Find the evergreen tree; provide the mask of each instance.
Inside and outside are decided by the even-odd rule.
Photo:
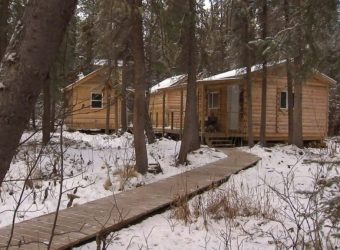
[[[1,60],[5,52],[7,46],[8,40],[8,30],[9,26],[8,24],[9,8],[9,0],[0,0],[0,60]]]
[[[68,23],[70,20],[76,5],[76,1],[64,0],[55,0],[51,1],[29,1],[25,9],[25,13],[23,17],[22,24],[18,25],[8,46],[7,51],[14,57],[4,57],[1,62],[0,67],[0,107],[2,120],[0,118],[0,159],[2,163],[0,170],[0,184],[1,184],[9,168],[13,156],[22,134],[29,119],[39,94],[45,82],[51,65],[57,53]],[[49,26],[41,25],[41,23],[49,23]]]
[[[131,9],[130,14],[131,12],[132,32],[131,34],[132,38],[132,47],[134,62],[134,85],[135,89],[134,102],[134,115],[133,122],[134,140],[136,163],[135,167],[138,172],[142,174],[146,174],[148,167],[148,163],[146,147],[144,134],[145,126],[145,107],[146,103],[145,98],[146,85],[145,66],[144,43],[143,38],[143,32],[142,5],[142,0],[126,0],[129,2]]]
[[[260,143],[262,146],[266,146],[266,132],[267,114],[266,116],[267,110],[267,54],[266,56],[267,50],[266,52],[267,47],[266,43],[267,35],[267,24],[268,26],[267,15],[268,10],[267,5],[267,0],[262,0],[262,11],[261,16],[262,22],[261,20],[262,26],[262,39],[264,43],[262,46],[262,81],[261,108],[261,114],[260,135]]]
[[[187,89],[186,108],[186,112],[184,122],[184,128],[182,141],[178,158],[178,164],[184,164],[187,160],[187,154],[192,151],[197,149],[200,147],[199,134],[199,130],[197,108],[197,88],[196,83],[197,57],[196,52],[197,54],[196,31],[196,0],[187,0],[186,3],[185,8],[187,12],[184,19],[184,27],[185,39],[183,49],[182,53],[186,59],[186,64],[184,65],[186,69],[188,74]]]
[[[77,17],[77,39],[76,52],[77,54],[76,63],[79,72],[81,72],[85,75],[93,71],[93,62],[95,57],[94,54],[95,32],[96,5],[97,0],[78,0]]]

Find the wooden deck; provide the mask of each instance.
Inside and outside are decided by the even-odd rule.
[[[52,249],[69,249],[77,245],[82,244],[94,239],[99,235],[118,230],[131,224],[136,223],[154,213],[163,209],[167,208],[176,201],[176,197],[184,195],[191,197],[210,188],[211,186],[223,183],[232,175],[255,164],[259,159],[258,157],[235,149],[221,149],[227,153],[229,157],[193,170],[150,184],[128,191],[60,211],[51,250]],[[15,224],[13,237],[11,245],[9,249],[47,249],[47,244],[49,240],[55,214],[52,213],[19,223]],[[0,229],[0,249],[6,249],[9,235],[11,230],[11,225]]]

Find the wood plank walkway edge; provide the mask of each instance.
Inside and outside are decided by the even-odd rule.
[[[228,157],[189,171],[131,190],[66,209],[60,210],[51,249],[68,249],[95,240],[97,236],[105,235],[110,232],[117,231],[132,224],[138,223],[152,215],[163,211],[175,203],[179,197],[187,197],[188,199],[213,187],[218,186],[228,180],[230,176],[250,167],[258,162],[260,158],[251,154],[235,149],[222,149],[228,156]],[[55,213],[52,213],[15,224],[13,237],[10,249],[47,249]],[[0,228],[0,249],[6,249],[6,248],[12,225]]]

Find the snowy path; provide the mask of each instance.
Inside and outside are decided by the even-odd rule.
[[[54,236],[52,249],[67,249],[73,246],[95,239],[97,235],[112,231],[118,230],[131,224],[135,223],[160,210],[168,207],[176,201],[178,197],[187,196],[191,196],[208,189],[212,186],[224,182],[232,175],[255,164],[260,158],[251,154],[234,149],[225,149],[228,157],[223,159],[172,177],[125,192],[60,211]],[[21,249],[45,249],[50,237],[50,232],[53,224],[54,216],[54,212],[16,224],[12,241],[13,249],[17,249],[19,244]],[[8,226],[0,229],[0,249],[6,246],[11,227]]]

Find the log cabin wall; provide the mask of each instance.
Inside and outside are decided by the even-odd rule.
[[[162,128],[163,126],[163,92],[156,92],[158,93],[153,93],[150,95],[149,106],[149,112],[153,127],[158,128]]]
[[[303,86],[303,136],[304,140],[321,140],[327,136],[328,126],[328,103],[329,83],[321,82],[313,76],[306,80]],[[288,108],[281,108],[281,92],[287,91],[287,81],[285,75],[285,71],[279,68],[269,70],[268,79],[267,102],[267,121],[266,132],[268,140],[277,141],[287,141],[288,137]],[[253,101],[253,128],[255,140],[259,139],[260,130],[261,108],[261,78],[260,73],[253,74],[252,81],[253,79]],[[245,111],[243,119],[243,126],[246,132],[247,126],[247,115]],[[245,99],[245,106],[247,105],[247,101]]]
[[[218,129],[216,132],[224,134],[231,137],[241,137],[246,138],[247,124],[247,104],[245,83],[243,79],[228,79],[216,81],[200,81],[197,89],[199,121],[201,132],[207,132],[204,123],[210,113],[213,112],[218,121]],[[303,134],[304,140],[321,140],[327,135],[328,121],[328,100],[329,82],[319,79],[316,73],[306,81],[303,87]],[[287,82],[284,67],[272,67],[268,71],[267,110],[267,127],[266,125],[267,139],[270,141],[287,141],[288,137],[288,108],[281,107],[281,92],[287,91]],[[166,127],[168,132],[178,133],[183,127],[185,111],[185,97],[186,95],[185,86],[173,88],[165,88],[158,92],[151,95],[150,102],[150,113],[152,117],[153,126],[159,129],[163,129],[163,110],[165,111],[164,116],[164,131]],[[260,70],[252,74],[253,88],[253,127],[255,140],[259,140],[261,113],[261,88],[262,82]],[[239,96],[234,98],[239,98],[239,128],[235,130],[229,129],[228,111],[228,87],[239,85]],[[208,100],[209,93],[218,93],[218,105],[214,107],[209,107]],[[181,125],[181,93],[183,92],[183,107],[182,128]]]
[[[227,85],[223,84],[215,84],[213,85],[203,85],[202,90],[204,87],[204,92],[202,98],[200,98],[200,121],[204,123],[208,118],[208,116],[213,115],[217,118],[217,128],[216,132],[226,133],[227,129]],[[214,103],[209,104],[208,100],[212,98],[211,97],[218,100],[210,100]]]
[[[185,114],[186,92],[183,87],[178,88],[168,89],[159,91],[150,95],[149,109],[149,113],[152,121],[153,127],[158,130],[164,128],[168,129],[166,130],[173,129],[180,130],[181,128],[183,129],[184,119]],[[181,120],[182,122],[182,127],[181,126]]]
[[[69,89],[65,89],[65,95],[67,99],[68,107],[68,114],[65,123],[70,129],[77,130],[106,129],[106,110],[107,104],[106,102],[107,92],[105,88],[105,83],[107,78],[107,74],[100,70],[92,76],[85,79],[80,83],[75,85]],[[116,96],[116,92],[113,88],[110,92],[111,97],[110,116],[110,129],[115,130],[118,123],[118,129],[121,123],[120,119],[121,115],[121,100]],[[100,108],[91,107],[91,103],[92,93],[102,95],[101,106]],[[117,121],[115,120],[117,115]]]

